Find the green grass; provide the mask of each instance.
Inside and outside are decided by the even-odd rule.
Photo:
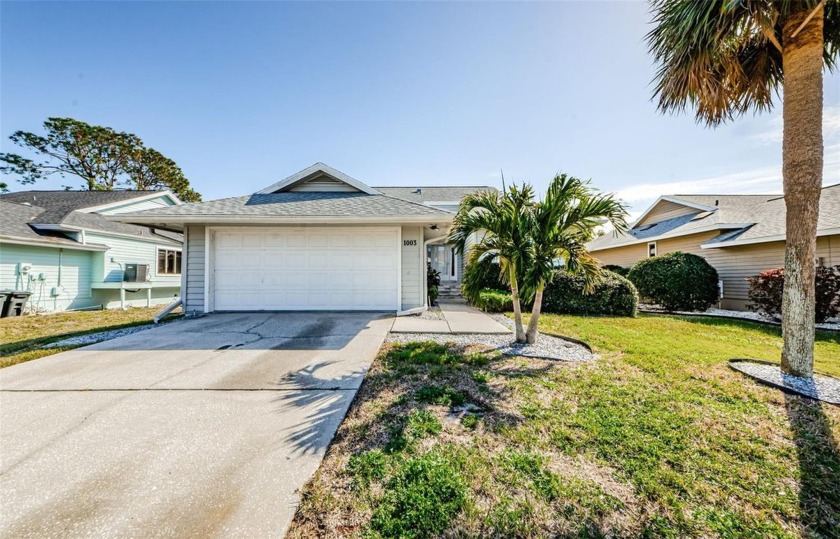
[[[44,345],[71,337],[97,332],[124,328],[151,323],[152,318],[162,307],[130,308],[126,310],[108,310],[65,312],[47,315],[0,318],[0,368],[9,366],[72,349],[76,346],[41,349]],[[170,315],[169,319],[181,315]]]
[[[778,328],[746,322],[706,318],[646,316],[635,318],[592,318],[548,315],[541,318],[541,329],[587,340],[601,357],[586,365],[499,356],[421,342],[386,349],[374,364],[320,470],[306,488],[290,537],[325,536],[603,537],[840,537],[840,449],[840,408],[789,395],[751,381],[727,366],[728,358],[777,359],[782,348]],[[816,370],[840,376],[840,334],[819,332],[816,350]],[[445,395],[457,394],[481,411],[452,419]],[[398,500],[416,499],[417,510],[404,520]],[[443,500],[454,500],[444,512],[423,511]],[[435,463],[416,471],[418,459]]]

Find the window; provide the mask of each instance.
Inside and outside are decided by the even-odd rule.
[[[653,257],[657,256],[657,247],[656,242],[651,242],[649,243],[648,244],[648,257]]]
[[[164,249],[158,249],[157,266],[157,275],[181,275],[181,267],[182,255],[181,251]]]

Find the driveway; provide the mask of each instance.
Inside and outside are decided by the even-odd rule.
[[[284,534],[299,501],[298,491],[315,470],[394,320],[391,316],[363,313],[246,313],[213,315],[183,321],[0,370],[0,537],[87,536],[182,537],[228,536],[241,537],[278,537]]]

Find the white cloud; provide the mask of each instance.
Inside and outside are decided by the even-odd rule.
[[[642,184],[630,186],[616,192],[622,200],[631,204],[634,212],[645,209],[661,195],[692,194],[775,194],[782,192],[782,168],[778,167],[768,167],[713,177],[671,182]],[[823,178],[823,185],[832,185],[840,182],[840,142],[825,146]]]

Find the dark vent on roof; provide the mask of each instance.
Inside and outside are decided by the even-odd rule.
[[[422,189],[420,188],[416,188],[413,193],[414,194],[422,194]]]

